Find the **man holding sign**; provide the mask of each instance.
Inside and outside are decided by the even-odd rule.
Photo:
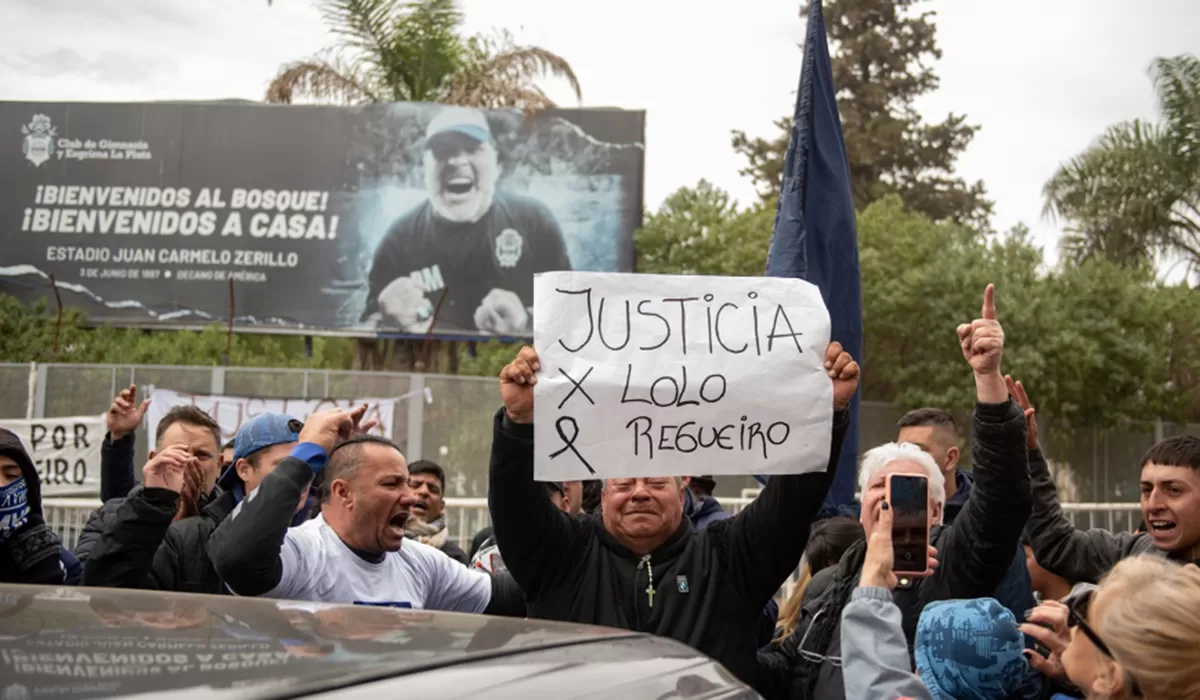
[[[811,521],[821,506],[837,463],[848,416],[846,409],[859,384],[859,365],[836,343],[829,343],[823,353],[808,360],[823,385],[817,393],[825,402],[832,391],[832,406],[805,406],[813,397],[797,391],[792,399],[805,413],[833,413],[832,437],[824,470],[798,463],[795,470],[809,473],[776,476],[751,505],[734,517],[697,532],[683,513],[684,489],[678,478],[642,474],[651,463],[645,455],[626,464],[591,462],[598,475],[637,474],[634,478],[608,478],[604,483],[600,517],[572,517],[553,507],[545,487],[535,480],[534,387],[551,369],[533,348],[526,347],[500,374],[504,408],[496,414],[490,471],[489,500],[497,541],[510,571],[525,593],[530,616],[595,624],[647,632],[680,640],[713,657],[744,681],[754,684],[757,634],[763,607],[801,560]],[[733,451],[737,440],[729,436],[712,451],[695,455],[689,474],[705,463],[716,467],[721,460],[751,459]],[[726,334],[721,340],[735,349],[745,341]],[[553,413],[558,402],[549,402],[537,411]],[[567,346],[581,347],[577,339],[568,339]],[[588,278],[574,272],[574,283]],[[792,354],[801,347],[788,340]],[[589,391],[600,401],[597,386]]]

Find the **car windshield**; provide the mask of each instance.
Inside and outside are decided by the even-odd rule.
[[[403,609],[336,605],[102,589],[44,589],[0,585],[0,676],[6,689],[38,689],[38,694],[87,699],[171,691],[173,697],[188,697],[189,688],[208,699],[271,695],[272,687],[282,691],[311,690],[383,676],[393,676],[456,661],[631,634],[627,632],[573,625]]]

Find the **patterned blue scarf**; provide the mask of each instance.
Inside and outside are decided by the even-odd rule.
[[[0,541],[6,540],[17,530],[27,522],[30,514],[30,509],[28,501],[28,490],[25,478],[21,477],[10,484],[0,487]]]

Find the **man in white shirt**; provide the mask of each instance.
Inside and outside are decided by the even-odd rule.
[[[352,434],[362,414],[335,409],[311,416],[300,435],[299,444],[215,532],[208,548],[212,562],[228,589],[238,595],[479,613],[487,611],[495,584],[489,575],[463,567],[435,548],[405,538],[405,527],[415,497],[409,485],[406,461],[395,444],[384,438]],[[321,515],[300,526],[289,529],[296,502],[320,470],[325,469]]]

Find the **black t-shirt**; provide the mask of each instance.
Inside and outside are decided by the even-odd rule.
[[[494,288],[515,292],[528,309],[533,306],[533,276],[535,272],[572,270],[560,228],[553,214],[540,201],[521,195],[497,192],[490,210],[478,221],[471,223],[448,222],[437,216],[428,200],[415,207],[395,222],[377,248],[369,277],[369,292],[364,318],[378,311],[378,296],[394,279],[410,277],[425,290],[426,297],[435,307],[445,288],[449,290],[438,317],[437,329],[476,331],[474,314],[485,296]]]

